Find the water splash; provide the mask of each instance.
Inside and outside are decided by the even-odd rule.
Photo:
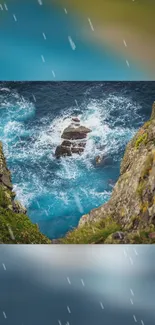
[[[84,97],[81,104],[68,105],[65,110],[56,112],[53,116],[52,108],[47,115],[37,118],[38,109],[35,103],[21,96],[17,91],[6,92],[0,97],[1,105],[0,136],[3,142],[5,154],[10,168],[11,168],[14,187],[17,194],[17,198],[28,208],[28,213],[33,222],[37,222],[43,232],[51,238],[56,238],[62,236],[70,229],[76,226],[81,215],[102,204],[108,200],[111,194],[112,188],[109,183],[110,178],[115,182],[119,174],[119,164],[126,144],[136,131],[141,119],[140,113],[141,105],[136,102],[129,96],[124,93],[118,95],[112,94],[94,99],[88,89],[90,96]],[[84,153],[80,156],[75,154],[71,157],[63,158],[56,160],[54,154],[56,148],[61,142],[61,134],[64,128],[70,124],[73,115],[79,116],[81,123],[92,130],[88,137],[86,147]],[[95,157],[100,154],[106,158],[105,163],[101,166],[95,166]]]

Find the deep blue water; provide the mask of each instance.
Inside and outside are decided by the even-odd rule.
[[[115,83],[85,82],[61,82],[57,83],[47,82],[26,83],[0,83],[0,138],[3,142],[8,165],[11,170],[14,187],[18,198],[28,208],[28,214],[33,222],[39,224],[41,231],[51,238],[57,238],[63,236],[68,230],[77,225],[81,216],[96,207],[107,201],[111,195],[112,185],[117,181],[119,174],[120,161],[123,155],[126,144],[142,123],[150,117],[152,104],[155,99],[155,82],[119,82]],[[72,115],[80,116],[82,124],[92,129],[88,139],[86,149],[83,155],[63,158],[58,162],[55,158],[54,153],[57,145],[61,143],[61,132],[70,122]],[[105,155],[106,160],[104,165],[96,167],[94,161],[96,156],[101,153]]]
[[[0,44],[1,48],[0,55],[0,80],[29,80],[121,80],[149,80],[149,76],[143,67],[137,61],[133,62],[127,57],[122,57],[115,53],[105,45],[104,50],[94,46],[83,38],[83,31],[87,32],[90,28],[86,16],[86,21],[82,23],[80,18],[75,16],[70,12],[66,15],[63,7],[56,6],[56,2],[53,0],[49,6],[42,0],[43,5],[39,5],[37,0],[7,0],[7,9],[3,3],[2,6],[3,10],[0,10],[0,19],[1,23],[0,34]],[[75,50],[72,49],[68,40],[68,36],[72,36],[71,37],[76,46]],[[127,66],[126,61],[129,60],[130,67]],[[46,39],[43,37],[44,32]]]

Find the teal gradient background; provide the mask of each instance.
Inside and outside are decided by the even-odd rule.
[[[54,0],[51,1],[50,5],[43,1],[43,5],[39,5],[38,0],[15,0],[7,2],[7,8],[3,3],[0,12],[0,42],[1,46],[0,57],[0,80],[80,80],[149,80],[149,74],[146,67],[141,66],[137,60],[130,60],[130,67],[127,63],[125,58],[110,48],[107,44],[101,48],[83,36],[83,31],[88,32],[90,29],[88,22],[83,23],[76,14],[72,12],[66,15],[63,6],[57,6]],[[76,47],[74,51],[68,39],[70,36]]]

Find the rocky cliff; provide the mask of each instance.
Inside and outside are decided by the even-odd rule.
[[[128,144],[121,164],[120,172],[120,176],[113,190],[110,200],[105,204],[96,209],[92,210],[89,214],[82,216],[82,217],[77,228],[71,232],[70,232],[60,241],[63,243],[155,243],[155,101],[152,108],[152,114],[150,120],[144,124],[134,137]]]
[[[6,161],[4,156],[3,151],[2,143],[0,141],[0,243],[12,244],[16,244],[47,243],[51,242],[45,236],[41,234],[37,226],[32,224],[30,220],[26,214],[26,209],[17,201],[15,199],[16,194],[12,190],[13,188],[11,180],[11,176],[10,172],[7,167]]]
[[[105,204],[93,210],[89,214],[82,216],[77,228],[67,234],[65,238],[58,240],[52,242],[55,243],[87,244],[96,243],[94,244],[103,243],[107,244],[118,243],[155,243],[155,101],[152,108],[152,114],[150,118],[140,129],[131,141],[127,145],[124,156],[122,160],[120,171],[120,176],[113,190],[110,200]],[[32,223],[26,214],[26,210],[19,202],[14,199],[16,195],[13,190],[10,171],[8,170],[1,142],[0,143],[0,243],[13,244],[27,244],[32,243],[34,244],[51,243],[51,241],[41,234],[37,226]]]

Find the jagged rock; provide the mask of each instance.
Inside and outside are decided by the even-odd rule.
[[[0,244],[32,244],[34,243],[39,244],[43,243],[47,244],[51,244],[51,241],[39,231],[35,225],[31,222],[29,218],[26,214],[26,209],[22,206],[20,202],[14,200],[15,196],[15,192],[12,191],[11,174],[7,167],[7,166],[3,151],[2,143],[0,141]]]
[[[155,100],[152,106],[152,110],[151,119],[154,119],[155,117]]]
[[[7,176],[7,174],[3,174],[0,178],[0,180],[8,189],[12,190],[13,187],[11,181],[9,173]]]
[[[66,156],[70,156],[73,154],[71,153],[81,154],[84,150],[84,145],[80,144],[80,145],[75,147],[75,144],[73,145],[64,146],[62,142],[62,145],[58,146],[56,149],[55,154],[56,158],[64,157]]]
[[[6,160],[4,156],[2,143],[0,141],[0,189],[2,194],[1,195],[3,198],[2,207],[7,206],[8,209],[17,213],[27,214],[25,213],[27,212],[26,209],[18,201],[14,200],[16,194],[12,191],[13,187],[11,179],[11,174],[7,166]]]
[[[77,144],[79,145],[77,146],[84,148],[85,148],[86,144],[86,142],[81,142]],[[75,146],[74,143],[73,146]]]
[[[66,146],[59,145],[61,146],[57,146],[55,153],[56,158],[59,158],[63,156],[71,156],[72,154],[71,155],[71,151],[70,147]]]
[[[1,141],[0,144],[0,182],[5,185],[8,189],[12,190],[12,186],[11,179],[10,171],[8,170],[5,158],[3,152],[3,147]]]
[[[69,141],[66,140],[62,142],[61,146],[70,147],[71,147],[72,143]]]
[[[64,139],[61,144],[56,149],[55,154],[56,158],[60,158],[62,156],[71,156],[73,153],[78,154],[82,154],[86,145],[86,142],[87,134],[92,131],[91,130],[83,126],[77,126],[76,124],[80,123],[80,120],[77,118],[72,118],[72,120],[75,124],[68,126],[63,132],[61,138]],[[80,141],[81,139],[82,141],[82,142]]]
[[[84,152],[84,148],[80,147],[72,147],[71,150],[72,153],[80,154]]]
[[[19,201],[15,200],[13,202],[13,210],[15,213],[26,214],[27,213],[27,209],[24,207],[23,206]]]
[[[80,147],[84,148],[86,146],[86,142],[73,142],[65,140],[65,141],[62,142],[61,146],[66,147],[72,147],[70,148],[75,147]]]
[[[87,222],[98,220],[101,218],[106,218],[106,216],[111,216],[120,222],[124,229],[133,229],[141,227],[143,228],[151,224],[155,225],[155,153],[155,115],[152,114],[150,121],[146,122],[143,126],[137,133],[127,146],[121,165],[120,176],[115,186],[110,199],[107,203],[100,207],[91,211],[89,214],[82,217],[79,223],[79,227]],[[153,112],[155,108],[153,103]]]
[[[85,229],[89,226],[93,229],[96,223],[105,222],[110,217],[119,227],[120,231],[111,233],[106,239],[102,239],[102,242],[107,243],[148,243],[155,242],[154,233],[155,235],[155,101],[152,107],[152,114],[150,120],[145,123],[127,145],[124,156],[121,163],[120,176],[113,189],[111,197],[108,202],[97,208],[92,210],[87,214],[81,217],[79,224],[75,232],[76,238],[81,235],[83,226]],[[70,239],[74,236],[74,232],[70,232]],[[121,238],[118,237],[121,233]]]
[[[66,139],[73,140],[84,139],[88,136],[86,135],[92,131],[90,129],[83,126],[80,126],[76,128],[68,127],[64,130],[62,135],[61,138]]]
[[[72,120],[73,122],[80,123],[80,119],[76,117],[73,117]]]

